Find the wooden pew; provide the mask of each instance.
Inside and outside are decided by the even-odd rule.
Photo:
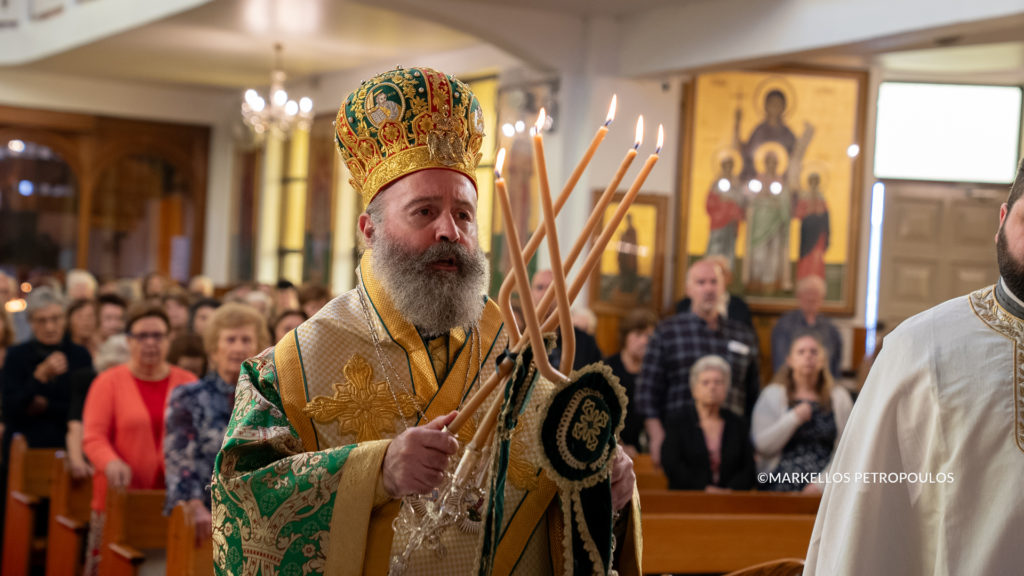
[[[108,492],[106,503],[106,517],[103,534],[99,576],[136,576],[141,565],[146,559],[144,549],[164,549],[167,543],[168,533],[168,520],[163,514],[165,490],[149,490],[127,491],[123,489],[112,488]]]
[[[637,488],[642,491],[650,490],[663,491],[667,491],[668,487],[668,479],[662,472],[650,472],[648,473],[636,473]]]
[[[666,514],[642,514],[643,544],[643,573],[722,573],[784,557],[804,558],[815,520],[811,514],[704,514],[664,513]]]
[[[816,515],[822,495],[808,495],[797,493],[783,493],[748,491],[739,491],[726,494],[713,494],[697,491],[640,490],[640,496],[642,514],[686,513],[693,514],[803,514]]]
[[[726,574],[725,576],[802,576],[804,569],[804,560],[797,558],[789,558],[787,559],[781,559],[752,566]]]
[[[46,576],[80,576],[83,567],[84,552],[89,526],[91,512],[92,482],[91,478],[76,480],[72,479],[66,457],[63,452],[57,452],[53,465],[53,480],[50,498],[49,542],[46,559]]]
[[[650,454],[643,453],[637,455],[634,459],[634,471],[638,474],[642,473],[661,472],[661,468],[654,464]]]
[[[167,545],[167,576],[212,576],[214,572],[211,539],[205,539],[199,547],[195,547],[195,530],[193,524],[191,511],[184,503],[180,503],[175,506],[170,517],[168,540]]]
[[[654,464],[649,454],[639,454],[634,460],[634,470],[637,480],[637,488],[642,491],[645,490],[668,490],[668,481],[662,469]]]
[[[23,576],[29,574],[33,560],[42,564],[46,543],[46,510],[48,504],[56,449],[30,449],[23,435],[18,434],[13,437],[11,445],[4,531],[3,556],[0,571],[4,576]]]

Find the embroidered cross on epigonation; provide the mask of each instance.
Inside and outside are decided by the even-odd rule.
[[[386,381],[373,382],[373,369],[361,355],[354,355],[342,369],[346,381],[333,384],[334,396],[316,396],[303,409],[303,413],[319,422],[325,423],[337,420],[341,436],[355,436],[357,442],[381,439],[397,432],[396,419],[413,417],[418,411],[416,400],[410,395],[400,390],[392,391]]]
[[[607,413],[596,409],[596,404],[589,399],[584,402],[583,409],[583,414],[573,427],[572,434],[575,439],[585,441],[588,450],[595,450],[599,441],[599,436],[605,427],[608,425],[609,417]]]

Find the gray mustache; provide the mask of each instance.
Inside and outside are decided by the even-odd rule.
[[[459,275],[466,275],[471,267],[474,267],[474,261],[468,249],[460,245],[453,243],[439,243],[431,246],[415,259],[415,263],[418,268],[425,269],[434,263],[440,260],[452,260],[459,268]]]

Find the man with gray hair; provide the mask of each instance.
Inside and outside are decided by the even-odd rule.
[[[785,363],[793,342],[798,336],[810,333],[817,335],[829,353],[828,364],[829,369],[834,379],[839,377],[842,354],[842,340],[838,330],[832,321],[819,312],[826,293],[826,286],[824,280],[817,276],[808,276],[797,282],[796,293],[799,307],[781,316],[772,331],[771,340],[773,371],[777,372]]]
[[[697,360],[709,354],[721,356],[730,363],[732,375],[723,407],[732,411],[748,424],[760,389],[757,336],[751,328],[734,320],[722,317],[719,310],[722,276],[720,268],[706,258],[694,263],[687,272],[687,294],[692,302],[692,310],[669,317],[658,325],[648,344],[637,386],[636,398],[639,411],[645,416],[645,425],[650,441],[651,456],[656,463],[660,462],[661,447],[665,437],[664,423],[671,414],[694,405],[689,383],[690,370]]]

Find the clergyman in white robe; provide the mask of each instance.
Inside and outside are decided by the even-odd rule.
[[[830,475],[842,482],[826,485],[806,559],[805,575],[913,575],[1024,574],[1024,364],[1024,304],[1007,290],[1002,280],[998,284],[949,301],[905,321],[888,337],[851,414],[850,422],[833,459]],[[864,473],[880,473],[866,481]]]

